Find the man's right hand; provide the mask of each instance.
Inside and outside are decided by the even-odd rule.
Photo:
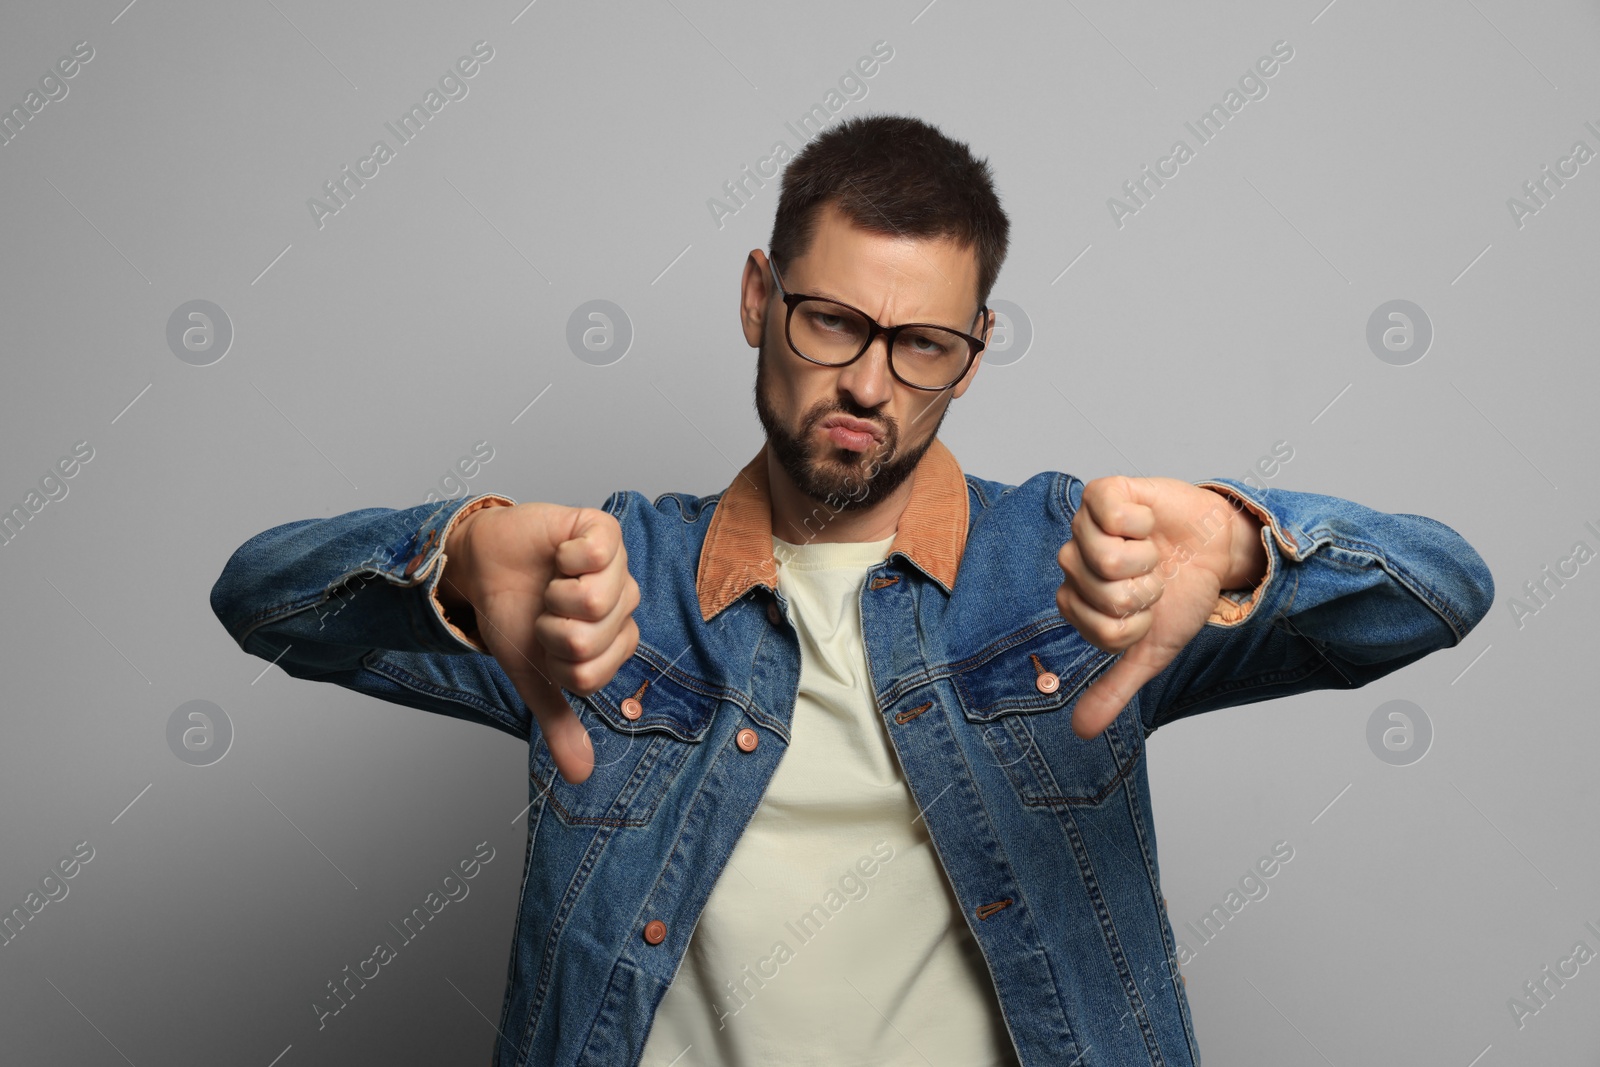
[[[618,520],[600,509],[532,503],[479,508],[455,524],[445,546],[446,564],[437,592],[452,622],[476,614],[478,636],[508,676],[536,719],[559,773],[569,782],[581,783],[593,772],[593,743],[558,687],[587,697],[606,685],[636,649],[640,632],[631,615],[640,603],[639,587],[629,572]]]

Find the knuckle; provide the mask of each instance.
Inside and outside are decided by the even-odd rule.
[[[547,650],[563,660],[569,661],[581,659],[580,636],[571,620],[560,617],[552,618],[542,641]]]
[[[1111,603],[1113,609],[1119,617],[1125,617],[1137,610],[1141,602],[1139,591],[1132,582],[1124,582],[1117,593],[1113,595]]]
[[[602,685],[598,670],[591,663],[580,663],[571,668],[572,690],[582,695],[587,696],[592,695],[600,689]]]
[[[1099,625],[1091,625],[1086,628],[1080,628],[1080,631],[1088,642],[1101,651],[1110,652],[1118,651],[1109,637]]]
[[[620,543],[621,526],[617,519],[609,513],[601,509],[589,507],[586,511],[586,518],[592,521],[602,535],[598,540],[607,545]]]
[[[563,639],[560,655],[565,659],[573,663],[581,662],[586,659],[588,650],[584,641],[576,635],[570,635]]]

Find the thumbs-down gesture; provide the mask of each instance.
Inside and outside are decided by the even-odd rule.
[[[1089,480],[1072,524],[1073,537],[1057,553],[1065,578],[1056,595],[1061,615],[1097,649],[1124,654],[1079,697],[1073,714],[1073,731],[1085,740],[1100,735],[1146,682],[1158,675],[1202,628],[1214,610],[1221,590],[1253,587],[1264,575],[1267,563],[1260,522],[1221,493],[1172,478],[1117,476]]]

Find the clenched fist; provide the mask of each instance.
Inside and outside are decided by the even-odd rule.
[[[1065,578],[1056,595],[1060,613],[1093,645],[1103,651],[1125,653],[1076,702],[1072,723],[1075,734],[1086,739],[1100,735],[1143,685],[1168,665],[1208,621],[1221,590],[1254,586],[1264,574],[1267,564],[1260,522],[1220,493],[1172,478],[1132,478],[1118,475],[1086,482],[1081,505],[1072,522],[1073,537],[1057,553]]]
[[[450,620],[470,631],[474,615],[479,638],[499,663],[534,716],[560,774],[571,783],[583,782],[594,770],[593,744],[559,688],[586,697],[603,688],[638,647],[639,630],[631,615],[640,603],[640,591],[629,570],[617,519],[601,510],[539,503],[488,507],[476,510],[453,525],[445,546],[446,565],[437,590]]]

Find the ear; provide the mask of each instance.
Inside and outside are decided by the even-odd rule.
[[[767,257],[761,249],[753,249],[747,258],[743,271],[740,293],[740,325],[750,347],[759,349],[764,334],[768,311],[775,292]]]

